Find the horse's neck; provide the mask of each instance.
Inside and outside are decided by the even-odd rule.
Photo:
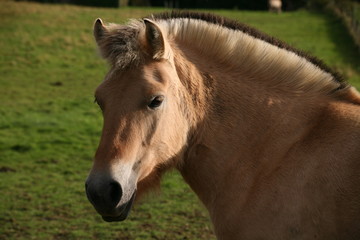
[[[324,99],[319,99],[319,104],[298,98],[290,99],[285,99],[257,94],[244,91],[230,92],[228,88],[224,93],[228,94],[226,98],[218,97],[212,101],[214,105],[202,122],[198,124],[193,138],[189,146],[181,171],[185,179],[199,196],[210,211],[214,207],[218,197],[224,194],[224,191],[234,191],[243,190],[242,194],[234,192],[234,196],[243,196],[237,200],[241,206],[241,201],[245,201],[252,184],[259,176],[268,174],[276,169],[289,150],[298,142],[303,140],[313,129],[325,107]],[[231,189],[235,181],[237,188]]]
[[[288,149],[307,135],[326,105],[328,97],[311,92],[297,91],[291,91],[291,85],[288,94],[285,88],[273,88],[262,83],[266,76],[255,80],[250,76],[236,72],[230,73],[212,61],[202,60],[200,55],[190,48],[183,48],[181,54],[177,53],[176,57],[177,61],[182,59],[182,63],[178,65],[178,72],[182,81],[186,86],[194,104],[191,108],[197,116],[188,150],[185,155],[184,163],[180,170],[186,180],[211,212],[214,204],[225,189],[229,190],[231,183],[226,181],[236,180],[241,187],[233,190],[243,189],[244,191],[238,201],[245,201],[247,191],[256,177],[262,172],[272,172],[278,165],[277,161],[284,158]]]
[[[295,54],[255,39],[240,32],[233,33],[210,31],[207,27],[200,24],[198,29],[192,29],[190,36],[184,29],[182,36],[174,34],[172,39],[178,74],[186,90],[184,94],[188,99],[187,114],[192,121],[188,147],[185,152],[183,164],[179,165],[179,169],[185,179],[208,208],[213,218],[220,212],[214,208],[226,203],[221,200],[222,196],[231,194],[241,206],[246,203],[246,198],[255,180],[276,170],[290,149],[307,137],[318,122],[328,102],[335,98],[329,95],[340,86],[331,75]]]

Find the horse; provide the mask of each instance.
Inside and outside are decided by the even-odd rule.
[[[122,221],[127,218],[134,201],[153,188],[159,185],[163,174],[170,169],[177,169],[207,209],[217,238],[222,240],[251,239],[360,239],[360,95],[358,91],[319,59],[294,48],[253,28],[232,20],[211,14],[175,11],[130,21],[124,25],[106,24],[98,18],[94,25],[94,34],[101,56],[109,62],[110,70],[95,91],[95,100],[102,110],[104,122],[100,142],[95,154],[93,165],[85,184],[87,198],[105,221]]]
[[[282,1],[280,0],[270,0],[268,1],[269,11],[272,12],[281,13],[282,3]]]

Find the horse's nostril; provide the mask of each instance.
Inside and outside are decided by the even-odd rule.
[[[112,181],[103,181],[89,182],[85,183],[86,194],[89,200],[94,206],[97,210],[103,213],[107,213],[112,211],[116,208],[120,201],[122,197],[123,191],[119,183],[115,181],[111,180]]]
[[[119,202],[122,196],[122,189],[119,183],[117,182],[111,182],[109,188],[109,193],[111,202],[116,206]]]

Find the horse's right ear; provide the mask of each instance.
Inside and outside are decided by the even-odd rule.
[[[99,45],[99,42],[104,36],[107,31],[106,27],[104,26],[103,21],[99,18],[97,19],[96,20],[94,26],[93,33],[96,41]]]

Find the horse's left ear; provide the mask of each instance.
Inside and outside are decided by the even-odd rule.
[[[93,33],[96,41],[99,45],[99,42],[104,36],[107,31],[106,27],[104,26],[103,21],[99,18],[97,19],[96,20],[94,26]]]
[[[146,28],[145,33],[146,41],[148,48],[149,54],[155,59],[168,58],[166,53],[168,49],[167,50],[168,47],[166,41],[160,28],[156,23],[149,19],[144,19],[145,26]]]

